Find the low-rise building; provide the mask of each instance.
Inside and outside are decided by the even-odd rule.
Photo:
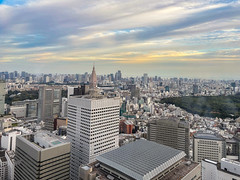
[[[202,160],[202,180],[239,180],[240,178],[240,162],[231,160],[224,158],[222,158],[220,163],[213,161],[205,159]]]

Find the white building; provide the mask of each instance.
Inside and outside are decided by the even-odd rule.
[[[16,136],[21,135],[21,132],[17,130],[10,130],[12,131],[2,133],[1,146],[3,148],[7,150],[7,151],[11,151],[11,150],[15,151],[16,145]]]
[[[194,135],[193,142],[193,160],[196,162],[201,162],[203,158],[204,159],[208,159],[213,161],[220,162],[222,158],[226,157],[226,144],[224,139],[220,136],[215,134],[205,133],[198,133]]]
[[[4,180],[8,179],[8,166],[7,161],[5,157],[5,152],[1,150],[0,153],[0,179],[3,180]]]
[[[75,87],[68,86],[68,90],[67,93],[68,91],[67,99],[69,99],[71,95],[75,94],[74,93],[74,89]]]
[[[14,180],[14,169],[15,165],[14,158],[15,154],[14,151],[7,151],[6,150],[5,155],[7,161],[8,169],[8,180]]]
[[[63,117],[67,117],[67,109],[68,99],[66,98],[62,98],[62,107],[61,116]]]
[[[71,143],[71,154],[70,173],[71,179],[77,179],[79,167],[82,164],[87,164],[96,161],[96,156],[114,149],[118,147],[119,139],[118,140],[119,130],[119,118],[120,102],[119,98],[108,98],[103,96],[97,95],[96,84],[96,76],[94,68],[93,70],[90,85],[92,94],[83,96],[70,96],[68,104],[68,138]]]
[[[202,180],[240,180],[240,162],[231,160],[224,158],[223,157],[220,164],[214,161],[208,160],[206,159],[202,160]]]

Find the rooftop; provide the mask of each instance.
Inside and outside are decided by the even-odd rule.
[[[36,134],[35,133],[34,139],[34,143],[35,143],[42,147],[47,148],[52,147],[58,145],[62,143],[62,141],[54,136],[51,135],[51,134],[43,132],[41,132]]]
[[[130,143],[119,148],[101,155],[97,157],[97,160],[104,164],[106,164],[111,167],[135,179],[141,180],[145,180],[150,179],[154,177],[175,163],[184,158],[186,154],[182,151],[174,149],[170,147],[156,143],[151,141],[143,140],[142,139],[137,141]]]
[[[59,145],[62,145],[69,142],[55,135],[48,132],[42,131],[43,132],[39,132],[32,134],[25,135],[21,136],[18,136],[18,138],[22,139],[22,138],[27,140],[28,142],[32,144],[31,146],[40,151],[43,149],[55,147]]]
[[[185,176],[195,168],[199,165],[199,163],[188,161],[183,161],[181,164],[172,171],[162,178],[161,180],[168,180],[179,179]]]
[[[91,95],[81,95],[69,96],[72,98],[80,98],[88,100],[89,98],[89,100],[93,100],[108,99],[112,99],[116,98],[119,99],[119,97],[106,96],[99,94],[95,94]]]
[[[172,126],[180,127],[184,127],[189,128],[189,123],[186,121],[177,117],[157,117],[159,118],[155,118],[148,122],[151,124],[151,123],[158,124],[164,123],[168,124]]]
[[[194,133],[194,138],[199,139],[201,139],[214,140],[219,141],[224,141],[224,138],[221,136],[216,134],[206,133],[196,133],[195,135]]]

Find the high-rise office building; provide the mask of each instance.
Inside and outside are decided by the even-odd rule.
[[[146,85],[148,84],[148,74],[146,73],[144,73],[143,78],[143,84]]]
[[[222,158],[226,157],[226,143],[224,139],[219,135],[207,133],[198,133],[194,135],[193,142],[193,160],[196,162],[201,162],[203,158],[204,159],[208,159],[213,161],[220,162]]]
[[[96,156],[114,149],[118,147],[119,139],[118,141],[119,127],[119,115],[120,103],[119,98],[110,98],[99,95],[97,91],[97,86],[95,68],[93,70],[90,85],[90,94],[83,96],[70,96],[68,104],[68,129],[67,127],[68,138],[71,142],[71,164],[70,173],[71,179],[77,179],[80,164],[87,164],[95,161]]]
[[[25,135],[17,137],[16,147],[15,162],[15,169],[14,180],[40,180],[46,179],[57,180],[61,179],[62,180],[66,179],[67,180],[69,179],[70,149],[70,143],[52,134],[45,132],[37,132],[39,133]]]
[[[5,101],[5,93],[6,95],[5,87],[6,85],[4,81],[0,80],[0,115],[4,115],[5,111],[4,107]]]
[[[152,141],[180,150],[184,151],[186,153],[187,157],[189,157],[190,133],[189,129],[190,131],[189,123],[184,120],[180,120],[180,118],[172,117],[160,117],[162,118],[151,120],[148,124],[148,140]]]
[[[51,86],[40,86],[39,89],[39,95],[38,114],[38,120],[39,122],[42,121],[45,123],[45,129],[49,130],[50,131],[54,130],[54,118],[60,116],[61,108],[62,95],[61,94],[61,87]]]
[[[115,75],[115,80],[118,81],[116,80],[121,80],[122,78],[122,74],[120,70],[118,70]]]

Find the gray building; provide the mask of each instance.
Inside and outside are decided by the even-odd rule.
[[[222,158],[226,157],[226,143],[224,139],[224,138],[219,135],[207,133],[198,132],[200,133],[195,134],[193,140],[193,160],[196,162],[201,162],[203,158],[204,159],[208,159],[213,161],[220,162]]]
[[[70,142],[68,142],[47,132],[38,132],[38,133],[20,136],[17,137],[16,147],[15,162],[15,170],[14,179],[17,180],[44,180],[49,179],[53,180],[56,179],[60,180],[69,179],[70,155]]]
[[[25,117],[28,118],[36,118],[38,115],[38,100],[36,99],[34,100],[28,100],[20,101],[16,101],[11,104],[14,106],[21,106],[26,108]]]
[[[50,131],[54,130],[54,118],[58,117],[60,116],[61,108],[62,95],[61,94],[62,89],[61,87],[51,86],[40,86],[39,89],[39,94],[38,113],[38,120],[39,122],[42,121],[45,123],[45,129],[49,130]]]
[[[6,86],[5,88],[6,85],[4,81],[0,80],[0,115],[4,115],[4,113],[5,109],[4,111],[5,97],[6,91],[5,90]]]
[[[98,156],[97,159],[100,163],[100,167],[102,171],[107,173],[117,179],[128,180],[153,180],[162,179],[170,173],[182,163],[184,158],[186,154],[183,151],[177,150],[167,146],[153,142],[141,139],[123,146],[119,148]],[[190,179],[196,175],[193,175]]]
[[[180,118],[172,117],[161,117],[162,118],[151,120],[148,124],[148,140],[152,141],[180,150],[184,151],[186,154],[188,158],[189,156],[189,152],[190,134],[189,136],[190,130],[189,123],[184,120],[180,120]]]

